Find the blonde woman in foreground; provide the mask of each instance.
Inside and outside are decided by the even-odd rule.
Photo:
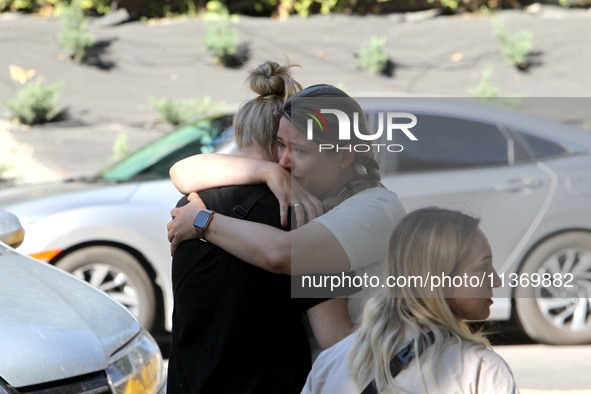
[[[492,350],[488,341],[481,333],[473,333],[464,320],[484,320],[489,316],[493,287],[499,287],[500,280],[492,265],[492,253],[486,237],[479,227],[479,220],[459,212],[435,208],[428,208],[415,211],[406,216],[393,232],[390,240],[388,260],[385,273],[386,277],[434,276],[444,273],[450,277],[486,277],[482,287],[441,287],[431,290],[430,286],[384,287],[376,298],[370,299],[365,306],[361,325],[356,332],[321,354],[316,361],[304,387],[303,393],[429,393],[518,393],[512,372],[503,358]],[[393,363],[394,377],[391,362],[397,355],[399,362]],[[409,352],[417,355],[413,360]]]

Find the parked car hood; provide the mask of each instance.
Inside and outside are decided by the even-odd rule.
[[[0,208],[17,215],[23,224],[28,224],[39,218],[67,209],[74,209],[80,207],[97,204],[102,205],[118,203],[129,199],[137,187],[137,183],[129,183],[119,184],[111,181],[95,180],[72,180],[60,182],[14,186],[0,189]]]
[[[117,302],[91,286],[51,266],[34,260],[7,249],[0,242],[0,376],[11,386],[20,387],[77,376],[106,369],[110,356],[139,332],[140,325],[130,312],[123,307],[113,307]]]

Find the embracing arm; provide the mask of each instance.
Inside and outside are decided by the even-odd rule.
[[[275,163],[234,155],[210,153],[211,154],[200,154],[188,157],[175,163],[170,170],[170,175],[174,185],[180,192],[187,195],[192,192],[198,192],[212,188],[226,186],[265,183],[269,172],[273,170],[273,166],[280,167]]]
[[[349,271],[350,265],[344,249],[339,242],[327,228],[320,224],[311,222],[300,228],[287,232],[268,225],[233,218],[217,213],[212,216],[211,222],[204,233],[205,239],[244,261],[274,273],[293,274],[325,273]],[[196,193],[191,193],[189,197],[189,203],[183,207],[173,209],[171,213],[173,220],[167,224],[168,234],[172,254],[181,242],[197,237],[192,223],[200,209],[207,209]]]
[[[344,249],[330,231],[320,224],[312,222],[300,228],[288,232],[280,230],[271,226],[236,219],[216,214],[204,235],[207,240],[239,258],[251,264],[272,272],[297,275],[315,273],[332,273],[349,271],[350,265]]]
[[[299,202],[300,206],[295,212],[298,226],[302,225],[306,216],[310,221],[322,213],[322,205],[320,201],[308,193],[296,183],[292,183],[290,173],[276,163],[242,156],[210,153],[194,155],[179,161],[172,166],[170,170],[171,179],[176,188],[182,193],[187,195],[193,192],[198,192],[212,188],[237,185],[266,184],[278,200],[280,205],[280,215],[281,223],[286,223],[291,202]]]
[[[361,192],[342,203],[337,207],[317,219],[289,232],[265,225],[228,217],[220,214],[215,214],[204,234],[206,239],[242,260],[271,272],[298,275],[318,273],[332,273],[345,272],[385,260],[391,231],[405,213],[397,197],[392,193],[385,190],[376,190],[369,192]],[[168,226],[168,237],[173,251],[183,240],[195,238],[192,222],[200,209],[207,209],[197,194],[192,193],[189,197],[191,203],[182,208],[176,208],[171,212],[173,219]]]

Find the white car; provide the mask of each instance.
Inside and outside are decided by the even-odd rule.
[[[418,140],[410,141],[405,133],[394,133],[394,141],[380,140],[375,144],[404,146],[401,152],[389,152],[382,147],[379,157],[385,186],[397,193],[407,210],[433,205],[466,210],[482,218],[482,227],[490,240],[497,270],[504,280],[504,287],[497,290],[491,320],[517,320],[529,336],[538,341],[559,344],[591,342],[591,133],[566,125],[522,115],[499,107],[453,100],[409,98],[359,98],[368,117],[371,130],[376,130],[379,112],[411,113],[417,117],[417,124],[411,130]],[[170,218],[169,212],[180,196],[168,178],[168,169],[175,161],[218,143],[217,136],[230,127],[230,114],[221,114],[182,127],[138,152],[97,178],[49,185],[19,186],[0,191],[0,207],[20,216],[28,236],[21,250],[71,272],[112,295],[130,308],[147,328],[170,328],[172,297],[170,282],[170,256],[165,227]]]
[[[93,287],[56,268],[18,253],[4,242],[17,246],[22,240],[24,234],[16,216],[0,210],[0,393],[12,394],[23,393],[116,393],[137,392],[157,394],[166,392],[166,374],[161,354],[157,344],[147,331],[143,330],[135,317],[124,307]]]

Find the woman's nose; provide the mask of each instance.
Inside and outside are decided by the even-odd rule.
[[[291,159],[289,150],[286,149],[280,157],[279,160],[278,164],[282,167],[288,170],[291,170]]]

